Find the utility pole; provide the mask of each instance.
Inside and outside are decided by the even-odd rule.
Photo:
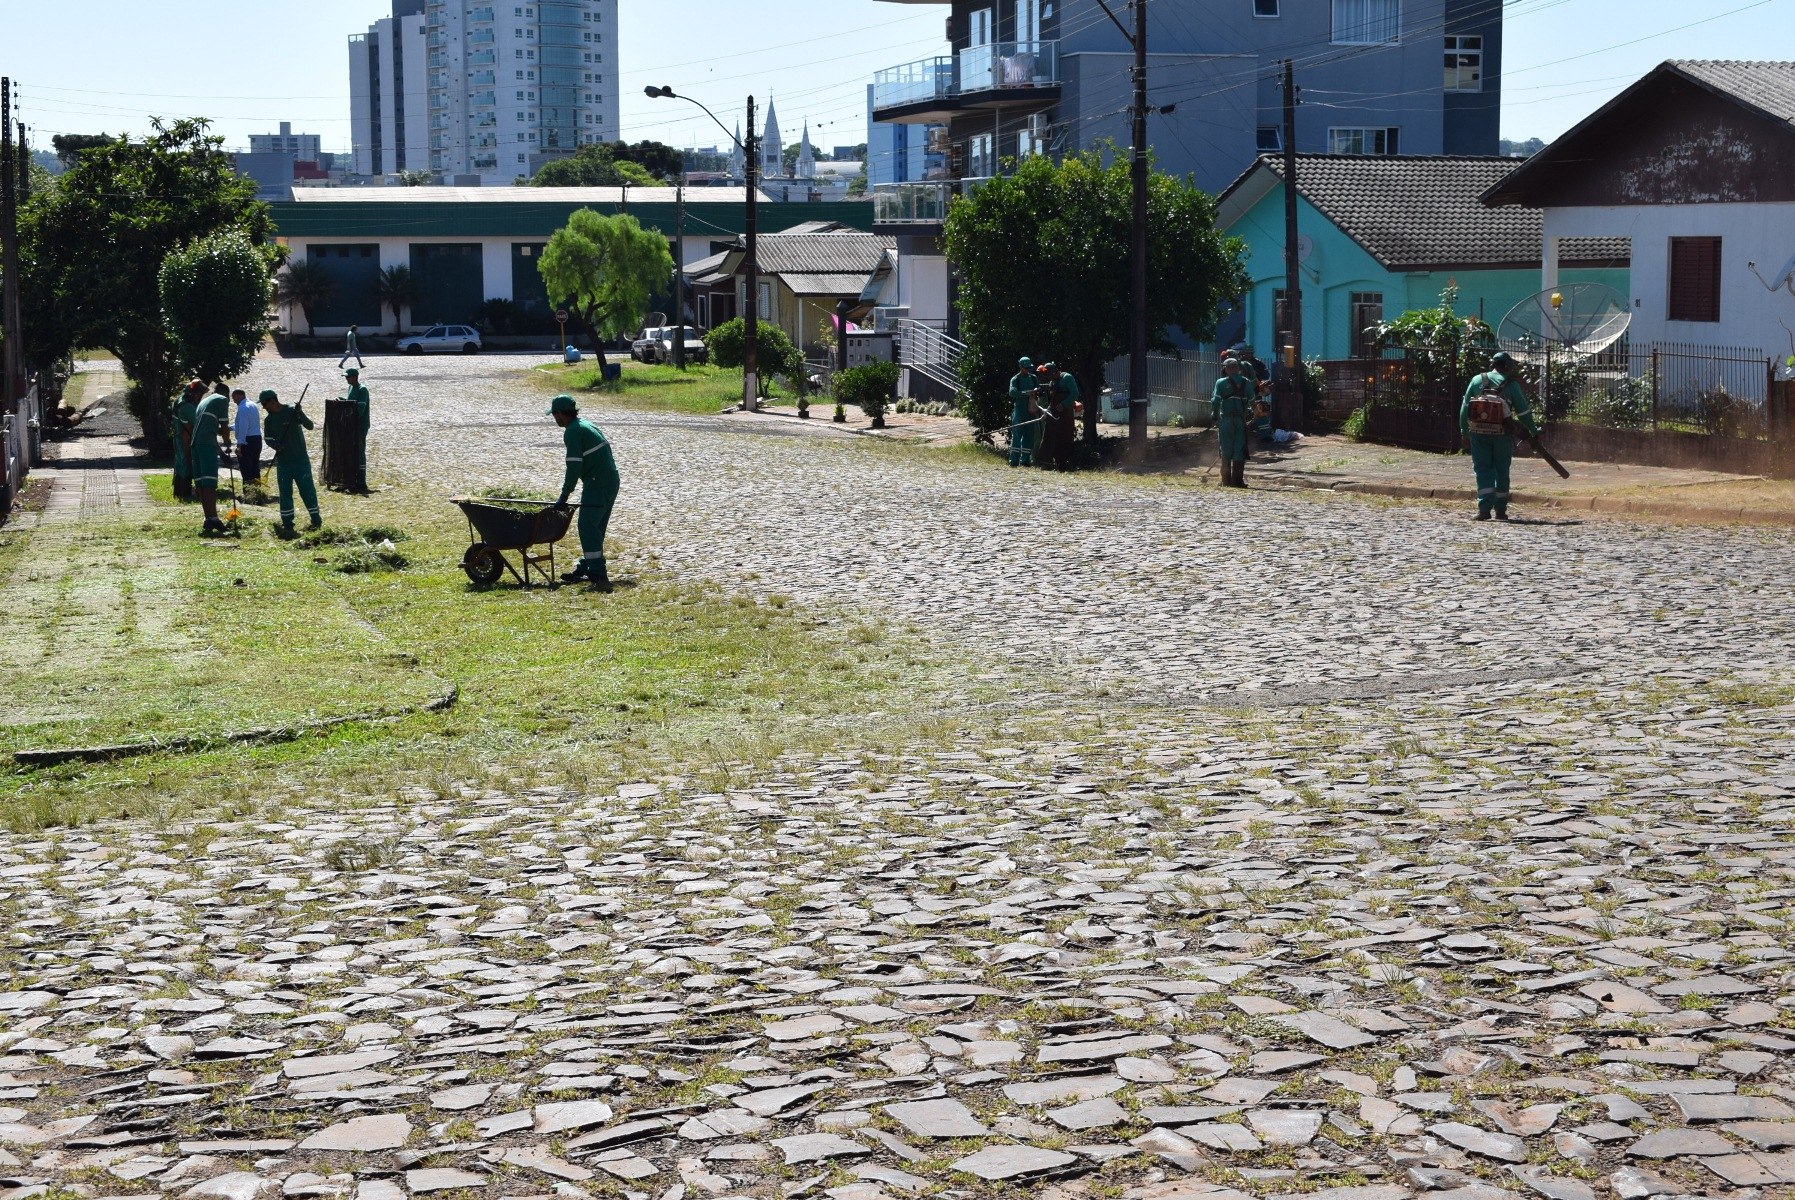
[[[684,195],[685,173],[683,166],[676,191],[676,234],[674,246],[674,334],[673,353],[675,368],[683,372],[686,368],[685,327],[684,323],[685,295],[683,276],[683,248],[685,224],[685,199]]]
[[[1302,424],[1301,383],[1303,340],[1301,258],[1298,225],[1298,166],[1296,148],[1296,90],[1292,60],[1285,59],[1283,73],[1283,150],[1286,296],[1284,329],[1277,331],[1280,339],[1277,362],[1283,385],[1275,390],[1274,426],[1287,429],[1299,429]]]
[[[1150,401],[1147,358],[1148,336],[1147,305],[1148,281],[1147,247],[1148,237],[1147,85],[1147,29],[1146,0],[1133,0],[1134,22],[1133,110],[1131,171],[1133,199],[1131,256],[1132,296],[1129,391],[1129,461],[1139,464],[1145,459]],[[1100,402],[1095,395],[1088,403]]]
[[[743,368],[744,376],[743,411],[758,411],[758,365],[757,344],[759,271],[757,257],[757,211],[759,138],[755,134],[755,99],[750,95],[747,100],[747,135],[744,149],[746,194],[745,203],[746,293],[743,306],[744,334]]]
[[[0,397],[0,406],[8,407],[23,394],[22,332],[20,328],[19,263],[17,221],[17,176],[24,172],[23,164],[17,161],[12,129],[12,87],[10,78],[0,78],[0,270],[3,274],[3,287],[0,291],[0,319],[4,325],[3,393]]]

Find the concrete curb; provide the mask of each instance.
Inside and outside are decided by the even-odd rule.
[[[1795,513],[1785,514],[1725,506],[1697,505],[1596,496],[1555,496],[1516,491],[1512,495],[1513,503],[1575,512],[1579,511],[1704,522],[1743,523],[1775,527],[1795,527]],[[1475,505],[1477,497],[1472,489],[1328,480],[1274,472],[1261,474],[1258,478],[1301,489]]]

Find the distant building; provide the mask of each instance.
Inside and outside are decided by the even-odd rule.
[[[831,148],[830,156],[832,160],[838,161],[853,160],[859,152],[859,147],[837,145]]]
[[[301,161],[318,162],[322,156],[321,139],[318,135],[294,134],[290,122],[280,122],[279,134],[268,134],[250,135],[249,142],[250,152],[256,154],[279,152],[291,152]]]
[[[360,177],[383,176],[430,169],[426,91],[426,45],[423,0],[392,0],[392,16],[376,21],[365,33],[349,37],[351,112],[352,173]],[[315,160],[319,157],[314,138],[311,153],[300,153],[297,157]]]

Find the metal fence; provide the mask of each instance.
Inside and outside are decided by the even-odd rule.
[[[1213,350],[1189,351],[1182,358],[1160,355],[1148,355],[1149,425],[1207,426],[1211,420],[1210,401],[1216,381],[1220,376],[1219,357]],[[1114,360],[1105,368],[1105,380],[1118,381],[1106,399],[1099,418],[1106,423],[1127,423],[1129,417],[1128,394],[1129,360],[1125,357]]]
[[[0,524],[8,519],[22,492],[26,476],[33,465],[41,461],[41,417],[38,388],[34,384],[23,397],[0,409]]]

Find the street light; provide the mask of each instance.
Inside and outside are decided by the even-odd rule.
[[[758,409],[757,331],[759,274],[757,255],[757,214],[758,168],[754,130],[755,104],[752,94],[747,99],[747,132],[745,145],[701,102],[691,97],[678,95],[671,87],[650,85],[644,89],[646,97],[681,99],[698,106],[744,154],[746,199],[745,218],[745,250],[746,294],[743,308],[744,330],[743,368],[744,376],[742,410],[752,412]]]

